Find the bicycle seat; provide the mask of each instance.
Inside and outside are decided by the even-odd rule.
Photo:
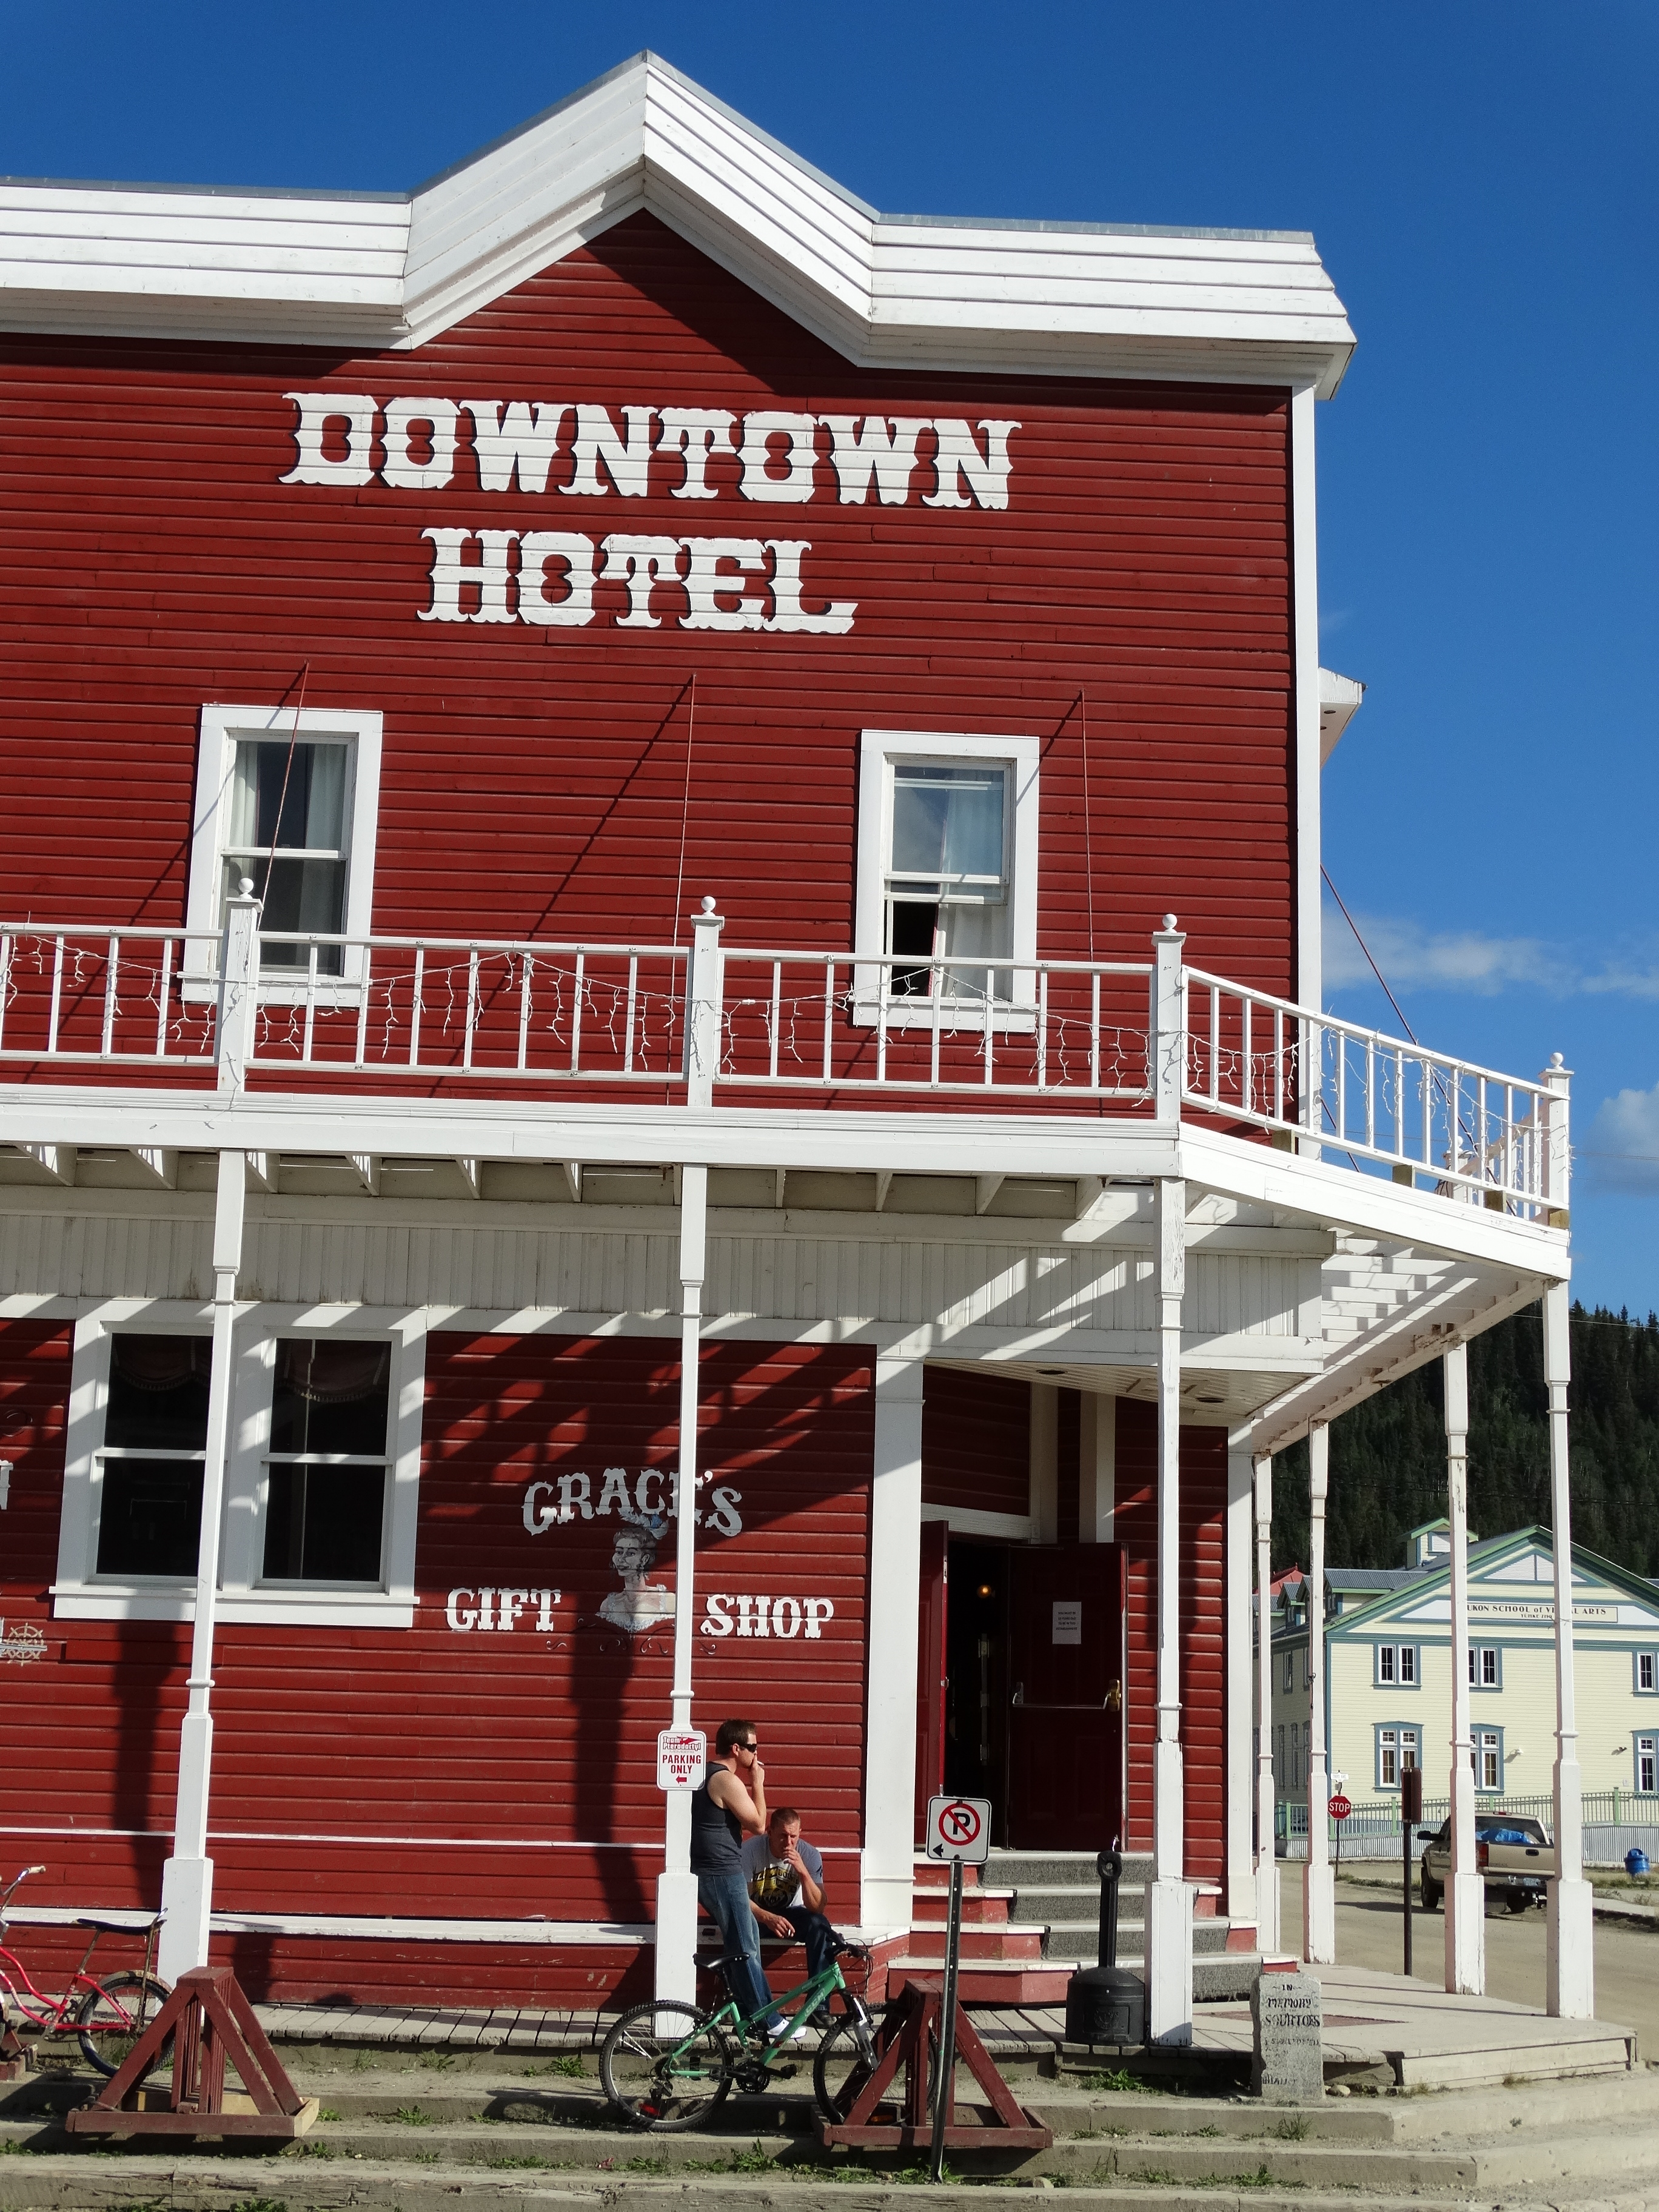
[[[117,1921],[87,1916],[78,1917],[76,1924],[101,1932],[123,1935],[145,1935],[160,1925],[165,1915],[159,1911],[142,1920],[126,1919]]]
[[[744,1954],[741,1953],[725,1953],[707,1960],[699,1956],[696,1963],[700,1971],[709,1972],[722,1972],[742,1962]]]

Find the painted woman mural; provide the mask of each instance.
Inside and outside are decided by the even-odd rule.
[[[622,1589],[606,1595],[599,1607],[599,1618],[636,1636],[674,1617],[676,1595],[664,1585],[648,1583],[646,1578],[654,1563],[664,1522],[658,1517],[620,1528],[614,1542],[611,1565],[622,1578]]]

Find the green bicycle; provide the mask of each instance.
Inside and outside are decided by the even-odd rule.
[[[839,1994],[846,2008],[823,2035],[814,2060],[813,2083],[816,2100],[827,2118],[842,2117],[875,2064],[875,2031],[870,2011],[833,1961],[823,1972],[748,2015],[728,1991],[726,2001],[712,2010],[673,2000],[653,2000],[632,2008],[617,2021],[600,2049],[600,2083],[611,2103],[633,2123],[655,2131],[684,2131],[708,2124],[735,2086],[743,2095],[763,2094],[774,2083],[773,2068],[789,2057],[790,2029],[775,2039],[767,2035],[767,2021],[778,2013],[796,2025]],[[726,1954],[713,1961],[708,1970],[725,1975],[738,1954]],[[867,1961],[868,1952],[848,1943],[845,1952]]]

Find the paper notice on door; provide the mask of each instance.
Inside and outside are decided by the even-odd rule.
[[[1079,1601],[1054,1601],[1052,1607],[1052,1643],[1056,1645],[1080,1645],[1082,1639],[1082,1607]]]

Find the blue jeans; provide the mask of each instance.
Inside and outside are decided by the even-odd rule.
[[[726,1970],[731,1992],[746,2014],[763,2013],[770,2017],[771,1996],[760,1965],[759,1927],[751,1911],[745,1879],[740,1869],[726,1873],[697,1874],[699,1904],[720,1928],[726,1953],[739,1954]]]
[[[823,1972],[844,1947],[840,1937],[823,1913],[811,1911],[799,1904],[783,1908],[780,1916],[787,1920],[805,1948],[808,1975],[814,1978]]]

